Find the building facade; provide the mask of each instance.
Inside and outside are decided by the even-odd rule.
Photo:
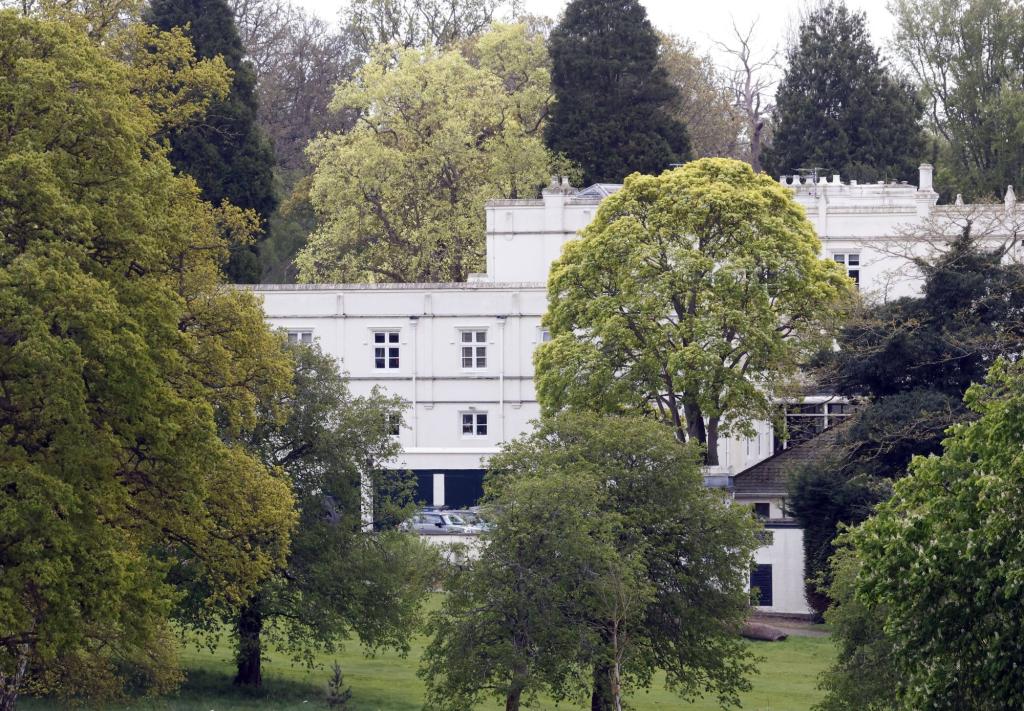
[[[486,208],[486,273],[473,275],[467,283],[276,285],[257,286],[269,322],[299,342],[315,341],[340,364],[356,394],[368,394],[378,387],[407,401],[405,420],[394,429],[403,449],[396,466],[417,473],[419,498],[426,504],[456,508],[469,505],[480,496],[486,462],[504,442],[527,432],[539,414],[533,379],[533,350],[548,337],[540,322],[546,307],[546,282],[549,268],[565,244],[592,220],[601,201],[621,186],[601,184],[577,191],[564,179],[553,181],[539,199],[491,201]],[[921,283],[908,256],[922,256],[955,233],[966,215],[994,240],[1016,234],[1016,210],[1011,188],[1003,205],[977,208],[959,205],[937,206],[938,195],[932,188],[932,167],[922,164],[917,187],[903,183],[845,184],[838,177],[781,177],[804,209],[822,241],[823,256],[844,265],[868,299],[889,300],[917,292]],[[765,610],[793,614],[807,613],[802,589],[802,533],[786,517],[783,493],[736,490],[737,477],[785,447],[774,435],[770,423],[760,423],[753,439],[722,439],[719,452],[720,469],[709,473],[708,483],[726,487],[778,529],[758,556],[757,583],[763,594],[766,571],[769,587]],[[815,433],[847,416],[847,405],[824,393],[797,404],[790,413],[791,430]]]

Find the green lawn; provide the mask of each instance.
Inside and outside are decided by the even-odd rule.
[[[328,667],[333,659],[337,659],[353,692],[349,708],[353,711],[420,711],[422,700],[422,683],[416,676],[417,659],[423,647],[421,639],[406,659],[390,653],[367,659],[356,643],[350,644],[341,655],[321,658],[326,668],[311,670],[293,665],[281,655],[272,654],[264,666],[264,689],[257,693],[242,692],[231,687],[232,669],[230,649],[224,644],[213,653],[192,648],[182,652],[183,663],[188,671],[188,680],[177,695],[159,700],[132,703],[118,707],[119,711],[241,711],[245,709],[264,711],[290,711],[323,709]],[[816,676],[833,658],[833,646],[828,638],[792,637],[780,643],[751,643],[756,654],[764,658],[759,674],[752,679],[753,690],[743,697],[743,708],[754,711],[806,711],[821,695],[814,689]],[[657,685],[650,692],[637,695],[631,701],[635,711],[656,711],[672,709],[711,710],[719,707],[711,700],[686,705]],[[39,711],[62,708],[53,702],[26,699],[18,708]],[[503,707],[496,703],[483,707],[490,711],[496,711]],[[576,706],[561,704],[557,708],[576,710]],[[545,704],[543,708],[554,708],[554,704]]]

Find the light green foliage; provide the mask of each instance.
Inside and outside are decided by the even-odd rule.
[[[729,505],[721,494],[703,486],[697,448],[680,445],[665,425],[636,418],[569,413],[541,422],[533,435],[510,443],[492,461],[486,485],[486,498],[496,512],[498,525],[478,564],[454,580],[451,597],[434,623],[436,638],[427,653],[425,671],[435,704],[450,695],[473,701],[488,693],[509,695],[518,679],[526,694],[542,689],[559,699],[590,695],[595,709],[613,708],[617,682],[624,693],[650,687],[655,671],[664,670],[666,685],[684,698],[713,693],[725,704],[734,704],[753,665],[737,633],[750,604],[745,588],[751,556],[755,548],[754,523],[747,510]]]
[[[352,281],[431,282],[464,281],[469,273],[482,269],[484,262],[484,203],[491,198],[531,197],[544,181],[549,159],[538,132],[547,111],[549,75],[542,37],[530,34],[523,25],[498,25],[463,53],[458,51],[382,49],[351,81],[340,86],[331,107],[334,111],[357,110],[361,118],[350,132],[323,136],[310,144],[310,156],[315,168],[310,198],[323,223],[296,260],[302,281]]]
[[[896,691],[901,685],[900,670],[892,662],[895,651],[893,643],[886,635],[882,628],[885,616],[882,609],[870,607],[856,597],[856,583],[862,564],[850,548],[843,548],[831,557],[828,586],[828,592],[832,605],[824,614],[838,648],[836,662],[819,676],[819,687],[827,692],[825,698],[814,707],[815,711],[888,711],[896,708]]]
[[[855,584],[856,600],[880,615],[894,651],[889,658],[902,682],[894,700],[899,709],[1008,709],[1024,705],[1024,670],[1021,666],[1023,632],[1021,609],[1024,562],[1020,534],[1024,521],[1020,444],[1024,437],[1024,374],[1020,365],[999,361],[991,370],[985,384],[972,386],[964,401],[979,417],[976,421],[952,427],[942,455],[914,459],[910,476],[896,483],[892,499],[879,507],[877,514],[844,537],[861,564]]]
[[[1024,185],[1024,126],[1019,119],[1024,106],[1024,87],[1021,82],[1021,67],[1024,62],[1024,4],[1017,0],[889,0],[897,24],[894,45],[923,91],[928,123],[939,139],[937,186],[951,198],[958,191],[967,198],[1001,198],[1007,185]]]
[[[726,159],[702,159],[656,177],[637,174],[628,177],[622,190],[603,201],[593,222],[583,231],[581,239],[568,243],[552,268],[548,286],[549,310],[544,319],[554,338],[536,351],[538,397],[546,414],[567,408],[650,413],[672,424],[678,437],[706,444],[706,463],[716,464],[718,434],[748,432],[751,421],[776,417],[774,404],[808,356],[826,343],[854,285],[834,263],[819,258],[820,244],[802,210],[784,187],[742,162]]]
[[[258,580],[283,562],[295,516],[288,483],[238,446],[226,445],[217,434],[251,425],[258,400],[288,384],[289,364],[253,296],[224,287],[218,261],[227,256],[227,234],[245,235],[253,227],[250,217],[232,208],[201,203],[195,183],[174,173],[153,136],[163,121],[140,94],[130,66],[112,59],[76,28],[22,17],[0,11],[0,239],[0,638],[0,694],[15,694],[26,673],[45,688],[63,693],[118,694],[125,670],[141,665],[137,680],[159,691],[176,680],[166,619],[177,594],[167,583],[169,573],[184,568],[208,581],[210,602],[241,601]]]

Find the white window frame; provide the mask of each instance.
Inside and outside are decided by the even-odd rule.
[[[849,251],[847,252],[833,252],[832,257],[833,261],[844,266],[848,276],[854,280],[859,290],[860,286],[860,279],[862,267],[861,254],[859,251]]]
[[[400,328],[375,328],[370,331],[371,356],[374,370],[379,372],[400,370],[401,365],[401,339]],[[382,335],[382,340],[378,341],[378,335]]]
[[[537,339],[538,343],[544,343],[552,341],[552,337],[549,329],[542,327],[538,327],[538,334]]]
[[[311,345],[313,342],[313,329],[287,329],[287,340],[289,344],[294,344]]]
[[[468,410],[459,412],[459,424],[461,436],[466,439],[479,439],[489,437],[489,423],[488,412],[483,410]],[[479,432],[482,424],[483,432]],[[468,425],[470,432],[466,431]]]
[[[488,329],[483,327],[458,328],[459,337],[458,341],[459,349],[458,354],[460,366],[463,371],[482,371],[487,370],[489,362],[488,345]],[[465,340],[468,335],[471,340]]]

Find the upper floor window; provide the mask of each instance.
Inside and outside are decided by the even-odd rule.
[[[539,341],[543,343],[548,342],[552,340],[551,334],[549,330],[541,327],[539,334]]]
[[[487,435],[488,431],[488,416],[486,412],[463,412],[461,416],[462,433],[463,437],[482,437]]]
[[[389,436],[399,436],[401,432],[402,418],[400,414],[396,413],[389,413],[386,417],[386,424]]]
[[[487,348],[486,344],[487,330],[462,330],[460,338],[461,346],[461,365],[463,369],[483,369],[487,367]]]
[[[848,276],[853,279],[859,289],[860,275],[860,253],[850,252],[848,253],[834,253],[833,258],[837,263],[845,265],[847,269]]]
[[[776,453],[782,450],[813,438],[824,430],[837,424],[854,413],[854,404],[831,402],[829,403],[812,403],[790,404],[785,407],[785,417],[788,440],[781,440],[776,432],[773,449]]]
[[[287,337],[289,344],[299,344],[299,343],[307,345],[312,344],[313,340],[313,334],[311,330],[287,330]]]
[[[374,355],[374,365],[375,369],[398,369],[400,361],[399,331],[373,331]]]

